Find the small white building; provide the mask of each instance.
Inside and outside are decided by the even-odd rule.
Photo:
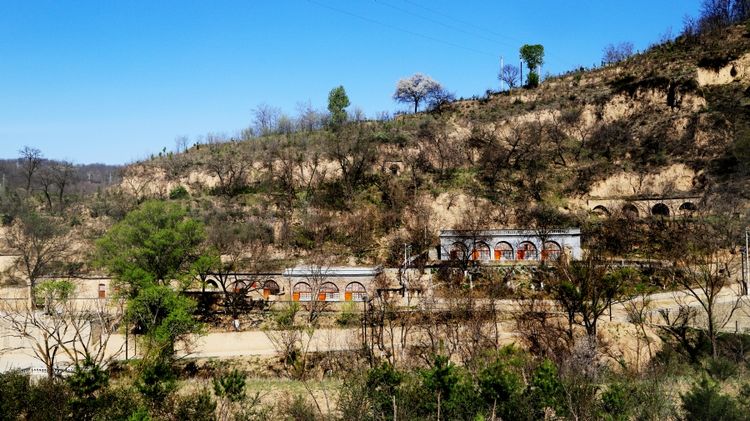
[[[475,231],[463,230],[440,230],[440,243],[438,250],[438,260],[461,260],[465,259],[490,262],[509,262],[555,260],[563,252],[572,259],[581,259],[582,255],[581,244],[581,233],[579,228],[569,228],[542,231],[525,229],[504,229]]]
[[[283,278],[287,281],[292,292],[291,301],[313,301],[313,294],[317,294],[316,301],[366,301],[368,296],[372,297],[374,293],[373,280],[383,272],[382,267],[333,267],[297,266],[297,267],[285,269],[282,274]]]

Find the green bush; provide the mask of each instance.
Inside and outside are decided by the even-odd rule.
[[[320,419],[319,412],[316,407],[301,395],[294,395],[296,396],[283,398],[279,405],[279,413],[285,415],[282,419],[298,421],[316,421]]]
[[[527,83],[527,87],[530,88],[534,88],[538,87],[540,80],[539,76],[537,73],[533,72],[528,74]]]
[[[135,387],[142,397],[154,407],[158,407],[162,406],[164,402],[177,388],[176,377],[173,368],[168,360],[164,359],[160,359],[155,361],[143,361],[139,378],[135,381]]]
[[[191,394],[178,397],[175,402],[174,419],[188,421],[211,421],[216,419],[215,411],[217,404],[207,389],[202,389]]]
[[[601,401],[603,416],[602,418],[609,420],[626,420],[630,419],[630,414],[634,406],[637,406],[637,402],[633,402],[634,394],[632,389],[626,385],[621,383],[613,383],[608,388],[601,396]]]
[[[27,411],[31,386],[29,376],[15,371],[11,371],[6,373],[0,373],[0,420],[12,420],[21,419],[23,414]]]
[[[684,411],[684,418],[689,421],[710,420],[721,420],[725,421],[736,420],[742,420],[744,417],[734,399],[720,392],[718,384],[709,378],[704,376],[701,380],[692,387],[686,394],[682,395],[682,408]]]
[[[340,311],[337,316],[336,322],[339,326],[344,327],[356,325],[359,321],[359,316],[356,311],[356,304],[352,302],[348,302],[343,304]]]
[[[174,200],[178,200],[185,199],[189,198],[189,194],[187,190],[184,186],[180,185],[179,185],[175,187],[169,192],[169,199]]]
[[[725,381],[737,374],[738,366],[735,362],[723,357],[716,358],[709,358],[706,363],[706,372],[716,381]]]
[[[274,316],[273,318],[278,328],[283,329],[293,327],[295,323],[296,316],[301,309],[300,304],[296,302],[290,302],[280,309],[274,311]]]
[[[536,417],[543,417],[548,408],[554,410],[556,414],[561,412],[564,400],[562,384],[559,379],[557,368],[552,361],[545,359],[542,363],[537,366],[532,375],[531,381],[527,389],[527,397]]]
[[[246,374],[236,369],[234,369],[228,372],[224,372],[220,374],[213,379],[213,386],[216,397],[225,398],[231,402],[239,402],[245,398]]]

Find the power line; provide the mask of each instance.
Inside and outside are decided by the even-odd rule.
[[[459,19],[435,9],[427,7],[410,0],[404,0],[404,2],[412,5],[434,14],[451,19],[466,26],[472,27],[476,30],[483,31],[490,34],[514,41],[520,44],[522,41],[516,38],[503,34],[498,33],[489,29],[475,25],[474,23]],[[576,67],[571,63],[562,59],[554,54],[547,54],[547,56],[557,61],[558,62],[566,65]],[[507,45],[511,44],[505,43]]]
[[[496,54],[468,47],[420,33],[409,30],[360,15],[341,9],[318,2],[314,0],[308,0],[308,2],[327,9],[363,20],[374,24],[422,38],[435,42],[483,55],[494,57],[497,55]]]
[[[427,17],[423,15],[417,14],[406,9],[396,6],[384,1],[380,0],[375,0],[375,2],[384,5],[393,9],[429,22],[431,22],[442,26],[462,33],[489,41],[493,43],[504,44],[508,46],[512,46],[511,44],[504,41],[500,41],[496,39],[487,37],[483,35],[479,34],[475,32],[473,33],[464,29],[460,27],[449,24]]]
[[[515,38],[504,34],[498,33],[486,28],[475,25],[474,23],[459,19],[447,14],[431,8],[422,5],[413,1],[409,0],[403,0],[407,3],[417,7],[434,14],[453,20],[466,26],[472,27],[476,30],[482,31],[490,34],[511,40],[517,42],[523,42]]]

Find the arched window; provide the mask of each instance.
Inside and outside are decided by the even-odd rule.
[[[533,243],[529,242],[523,242],[518,246],[517,255],[517,260],[537,260],[538,258],[537,248]]]
[[[207,288],[218,289],[218,285],[216,281],[214,280],[207,280],[206,283]]]
[[[544,243],[544,247],[542,253],[542,260],[557,260],[560,255],[562,250],[559,244],[553,241],[548,241]]]
[[[367,293],[365,287],[361,283],[357,282],[350,282],[345,288],[345,301],[355,301],[360,302],[365,301],[367,297]]]
[[[327,282],[322,284],[318,292],[318,301],[339,301],[339,290],[335,283]]]
[[[513,260],[513,248],[509,243],[505,242],[500,242],[495,245],[494,252],[494,256],[495,260]]]
[[[491,256],[490,247],[485,243],[481,242],[477,242],[472,252],[472,260],[478,260],[485,261],[490,260]]]
[[[106,297],[106,286],[104,283],[100,283],[98,286],[98,298],[103,299],[107,298]]]
[[[609,210],[604,206],[600,205],[593,207],[593,212],[595,215],[602,216],[608,216],[611,214]]]
[[[293,301],[310,301],[312,297],[312,291],[310,285],[304,282],[300,282],[295,284],[293,288],[293,293],[292,295]]]
[[[668,207],[668,206],[663,203],[657,203],[657,204],[653,206],[651,211],[652,215],[657,216],[668,216],[670,215],[670,211]]]
[[[257,281],[252,280],[248,279],[237,279],[232,283],[233,291],[238,294],[244,290],[246,292],[257,289],[259,285],[258,285]]]
[[[451,246],[450,253],[450,260],[465,260],[467,253],[467,249],[465,245],[460,242],[456,242]]]
[[[697,211],[697,207],[694,203],[690,202],[685,202],[680,205],[679,210],[683,215],[689,215],[696,211]]]
[[[264,298],[268,298],[271,295],[278,295],[280,292],[280,288],[278,284],[278,283],[273,280],[266,280],[263,286],[263,294]]]
[[[622,208],[623,215],[629,218],[635,218],[639,217],[639,212],[636,206],[631,203],[626,203]]]

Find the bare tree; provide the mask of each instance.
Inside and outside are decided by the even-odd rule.
[[[134,165],[123,168],[122,170],[122,179],[123,191],[128,193],[134,200],[136,206],[142,203],[151,196],[155,180],[146,174],[143,167]]]
[[[77,181],[78,173],[75,165],[67,161],[61,161],[55,163],[52,168],[52,177],[56,187],[59,210],[62,214],[65,208],[65,195],[66,189]]]
[[[19,152],[20,156],[19,159],[24,175],[26,183],[25,189],[26,193],[30,192],[34,173],[38,170],[43,160],[42,152],[38,149],[28,146],[24,146]]]
[[[615,64],[624,60],[628,58],[633,55],[634,49],[634,45],[630,42],[622,42],[618,44],[609,44],[605,47],[603,51],[602,64],[607,65]]]
[[[221,288],[224,295],[224,305],[233,318],[237,318],[240,312],[246,308],[248,294],[258,290],[262,289],[262,282],[257,273],[267,259],[266,253],[273,235],[261,225],[253,221],[232,222],[224,220],[224,216],[220,216],[209,226],[208,237],[208,243],[218,253],[219,257],[211,273]],[[238,272],[246,272],[239,276]]]
[[[123,315],[123,303],[109,303],[104,300],[81,302],[72,299],[69,295],[55,297],[50,311],[40,311],[23,300],[0,300],[0,323],[12,337],[26,346],[30,347],[33,354],[46,368],[48,377],[53,378],[62,364],[79,366],[86,360],[100,366],[117,357],[122,350],[110,347],[110,339],[116,332]]]
[[[56,262],[60,261],[68,254],[69,246],[66,235],[67,233],[61,221],[32,212],[22,216],[9,229],[6,236],[7,246],[19,254],[15,261],[15,265],[26,278],[28,285],[29,305],[33,305],[36,283],[39,278],[50,273]]]
[[[247,185],[247,180],[252,164],[252,162],[246,154],[239,153],[239,149],[236,145],[230,144],[212,144],[210,147],[210,154],[205,164],[210,173],[216,176],[219,180],[217,188],[218,192],[227,196],[231,197],[237,194],[241,189]]]
[[[186,152],[188,148],[189,138],[186,136],[179,136],[175,138],[175,152],[177,153]]]
[[[517,66],[510,64],[505,64],[502,68],[498,76],[499,80],[507,84],[509,91],[519,85],[520,79],[520,70]]]
[[[569,329],[564,326],[561,322],[558,310],[552,301],[546,300],[544,294],[537,292],[531,292],[523,297],[516,300],[517,310],[514,315],[515,327],[522,341],[532,354],[548,358],[559,363],[573,344]]]
[[[321,313],[328,308],[327,297],[327,286],[330,269],[330,265],[321,258],[316,258],[314,263],[305,268],[306,273],[305,278],[311,289],[311,296],[308,305],[308,319],[309,323],[314,325],[317,321]]]
[[[330,158],[337,162],[340,170],[346,191],[347,197],[351,197],[355,191],[365,180],[368,173],[376,162],[377,150],[374,146],[373,128],[358,124],[344,126],[337,134],[335,139],[330,139],[328,151]]]
[[[311,101],[301,102],[296,104],[297,118],[297,124],[300,131],[312,132],[323,127],[326,120],[326,113],[316,109],[312,106]]]
[[[718,357],[718,333],[725,328],[741,304],[739,291],[732,291],[733,277],[735,273],[736,265],[732,256],[716,251],[715,252],[691,254],[680,261],[679,266],[674,275],[676,282],[683,288],[689,299],[680,296],[676,296],[679,307],[694,307],[698,309],[701,317],[696,317],[693,321],[704,330],[711,343],[713,358]]]
[[[77,172],[76,168],[72,163],[65,161],[56,162],[54,161],[43,161],[38,172],[38,180],[43,194],[49,210],[53,212],[53,206],[52,201],[54,196],[58,204],[57,209],[61,214],[65,208],[65,193],[69,187],[77,181]]]
[[[281,110],[277,107],[272,106],[265,103],[261,103],[253,109],[252,113],[253,115],[253,126],[256,134],[260,136],[265,136],[277,132],[279,120],[282,114]]]
[[[554,299],[567,316],[568,322],[568,338],[574,340],[573,324],[579,324],[584,327],[588,336],[596,339],[598,322],[612,304],[618,302],[623,299],[625,286],[632,282],[634,274],[628,271],[612,271],[609,263],[594,254],[589,254],[584,260],[571,262],[561,259],[556,266],[551,288]]]
[[[46,165],[41,168],[38,174],[38,182],[45,200],[47,204],[48,211],[53,212],[53,207],[52,198],[54,193],[53,191],[55,182],[52,168]]]

